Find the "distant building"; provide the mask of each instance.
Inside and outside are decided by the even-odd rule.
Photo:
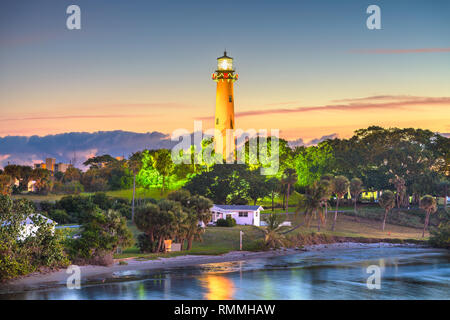
[[[34,164],[35,169],[40,169],[38,168],[42,169],[46,169],[46,163],[38,163]]]
[[[55,158],[47,158],[46,161],[46,169],[50,171],[55,172],[55,168],[56,160]]]
[[[63,173],[69,168],[73,166],[71,164],[61,163],[56,163],[56,159],[54,158],[47,158],[45,162],[46,163],[37,163],[33,166],[36,168],[46,169],[52,172],[52,173],[61,172]]]
[[[240,225],[251,225],[260,226],[260,211],[264,210],[262,206],[240,205],[220,205],[214,204],[210,210],[212,214],[212,222],[215,222],[219,219],[226,219],[228,216],[236,220],[236,223]]]
[[[55,172],[60,172],[64,173],[69,168],[73,166],[71,164],[59,163],[55,165]]]

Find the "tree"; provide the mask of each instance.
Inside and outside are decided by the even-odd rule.
[[[135,152],[129,159],[127,163],[128,168],[133,175],[133,185],[132,206],[132,222],[134,222],[135,206],[136,181],[136,177],[139,172],[142,168],[142,153],[140,152]]]
[[[396,190],[396,198],[397,208],[401,208],[399,207],[403,204],[406,194],[406,183],[404,179],[398,176],[394,176],[396,177],[389,180],[389,182],[395,186]]]
[[[6,174],[0,174],[0,194],[3,195],[10,195],[11,193],[12,180],[10,176]]]
[[[74,181],[80,181],[82,176],[82,174],[81,170],[74,167],[69,167],[64,173],[62,181],[65,183],[71,182]]]
[[[107,265],[113,262],[112,257],[114,252],[118,247],[125,248],[132,244],[132,234],[126,224],[126,220],[117,212],[113,210],[109,210],[105,212],[98,210],[91,214],[86,222],[82,224],[80,238],[76,239],[71,239],[69,243],[70,253],[74,260],[84,263]]]
[[[154,167],[162,177],[162,182],[161,195],[164,193],[165,185],[167,177],[170,175],[173,170],[174,166],[174,164],[171,158],[171,154],[169,150],[163,149],[157,151],[153,158],[154,162]]]
[[[321,177],[324,174],[330,170],[334,161],[332,149],[328,142],[323,142],[316,146],[311,146],[305,149],[296,155],[294,160],[297,173],[299,178],[298,183],[301,186],[306,186],[311,185],[314,181],[318,181]]]
[[[248,172],[246,165],[242,164],[236,164],[232,165],[224,164],[215,164],[210,171],[205,171],[193,177],[187,182],[183,188],[187,190],[194,195],[201,195],[211,199],[214,203],[223,204],[234,202],[238,199],[243,199],[248,198],[249,183],[247,182]]]
[[[263,198],[269,195],[270,192],[266,183],[265,176],[261,175],[259,171],[260,170],[252,170],[254,171],[250,171],[246,180],[247,180],[249,184],[248,195],[253,201],[253,204],[256,205],[258,199]]]
[[[290,187],[294,185],[297,182],[298,178],[297,174],[295,170],[295,169],[290,168],[286,168],[283,173],[283,176],[281,180],[282,184],[286,185],[287,189],[286,194],[286,214],[288,213],[289,201]]]
[[[437,194],[443,197],[444,203],[444,210],[447,211],[447,197],[449,196],[450,186],[450,181],[448,180],[444,180],[437,184]]]
[[[334,176],[331,174],[326,174],[322,176],[320,180],[326,189],[324,193],[323,204],[325,208],[325,216],[324,223],[325,225],[327,220],[328,214],[328,202],[333,192]]]
[[[271,177],[273,178],[269,178],[265,183],[266,187],[269,192],[271,196],[272,206],[272,213],[274,210],[274,198],[276,193],[280,192],[281,183],[280,180],[275,177]]]
[[[395,200],[394,195],[391,190],[388,190],[384,191],[379,199],[379,204],[385,211],[382,227],[383,232],[385,229],[385,225],[387,217],[388,214],[391,209],[395,207]]]
[[[53,230],[54,224],[47,223],[47,219],[35,214],[35,209],[33,205],[30,201],[23,199],[13,201],[10,196],[0,195],[0,282],[36,271],[43,267],[52,269],[66,266],[69,262],[64,252],[63,244],[64,238],[61,230]],[[30,234],[24,238],[23,232],[24,228],[23,223],[26,219],[32,220],[36,229]]]
[[[350,182],[350,192],[352,196],[354,204],[354,209],[355,213],[357,212],[356,207],[359,196],[363,190],[363,185],[361,179],[357,178],[353,178]]]
[[[436,200],[433,196],[429,195],[426,195],[420,199],[420,208],[424,210],[426,213],[426,215],[422,236],[423,238],[425,235],[426,228],[428,227],[430,214],[436,212],[437,210],[437,204]]]
[[[200,222],[207,224],[211,221],[211,214],[210,209],[213,205],[212,201],[202,196],[195,195],[191,197],[189,191],[182,189],[172,192],[168,195],[168,199],[181,203],[184,208],[182,209],[187,215],[185,219],[178,219],[178,221],[181,225],[181,234],[179,236],[184,244],[184,239],[188,240],[187,250],[191,250],[194,239],[201,240],[201,236],[204,231],[204,227],[200,226]]]
[[[301,197],[297,206],[296,212],[305,211],[305,218],[308,228],[313,215],[314,214],[318,215],[318,230],[320,233],[321,223],[324,223],[324,217],[321,210],[324,201],[329,195],[329,181],[325,180],[321,181],[316,181],[312,183],[312,185],[307,187],[305,194]]]
[[[267,225],[264,229],[264,237],[265,245],[270,248],[276,248],[284,246],[286,240],[283,234],[280,233],[281,226],[280,225],[284,222],[285,218],[278,214],[271,213],[264,219]]]
[[[335,213],[332,228],[332,232],[333,230],[334,232],[337,219],[338,210],[340,199],[342,199],[344,196],[348,191],[349,186],[350,182],[349,181],[346,177],[341,175],[336,177],[335,178],[333,182],[333,193],[335,193],[337,198],[336,205]]]
[[[19,191],[22,191],[27,190],[29,181],[30,181],[32,169],[30,166],[25,166],[17,165],[11,164],[13,165],[9,165],[5,166],[4,171],[5,174],[10,175],[13,180],[15,180],[19,181]]]
[[[155,204],[147,203],[142,206],[136,208],[135,219],[134,221],[138,229],[143,232],[147,237],[150,243],[150,248],[141,248],[141,250],[146,249],[153,252],[153,245],[157,231],[158,223],[158,218],[160,211],[159,206]]]
[[[35,180],[36,181],[35,186],[37,190],[38,193],[43,193],[48,191],[50,182],[50,173],[47,169],[37,168],[32,171],[31,175],[31,179]]]
[[[106,166],[110,165],[110,164],[118,162],[118,160],[107,154],[100,156],[96,156],[88,159],[88,160],[83,163],[84,166],[89,166],[91,170],[92,169],[99,169]]]

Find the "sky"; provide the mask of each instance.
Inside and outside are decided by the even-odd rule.
[[[282,137],[292,140],[300,138],[307,141],[331,134],[349,138],[354,130],[372,125],[423,128],[443,133],[450,133],[450,0],[343,1],[264,1],[210,1],[127,1],[123,0],[65,1],[5,0],[0,3],[0,137],[11,136],[51,135],[69,132],[90,132],[120,130],[142,133],[155,131],[168,134],[181,127],[193,132],[195,120],[202,120],[204,129],[212,127],[215,107],[215,83],[210,79],[218,58],[225,50],[232,56],[239,79],[235,84],[236,129],[279,129]],[[68,30],[66,26],[66,8],[75,3],[81,8],[81,30]],[[366,8],[374,3],[381,8],[381,30],[368,30]]]

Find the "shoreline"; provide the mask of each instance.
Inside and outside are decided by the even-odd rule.
[[[159,258],[155,260],[139,260],[134,258],[127,260],[128,265],[119,265],[119,258],[110,266],[96,266],[92,265],[80,266],[82,285],[86,285],[112,282],[117,281],[129,281],[135,279],[117,276],[118,272],[171,269],[196,266],[206,264],[243,261],[247,260],[268,258],[308,252],[317,252],[329,250],[353,249],[383,247],[410,247],[419,248],[427,246],[411,243],[392,243],[380,241],[380,242],[350,242],[344,242],[326,243],[306,245],[301,248],[290,248],[256,252],[242,251],[232,251],[225,254],[216,256],[208,255],[188,255],[166,258]],[[45,273],[34,273],[5,283],[0,290],[0,300],[2,294],[11,294],[20,292],[52,288],[65,286],[67,279],[70,275],[66,273],[67,268],[61,270]]]

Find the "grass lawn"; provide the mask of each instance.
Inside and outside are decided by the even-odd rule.
[[[254,226],[236,226],[231,228],[223,227],[208,227],[203,235],[203,242],[195,241],[191,250],[164,254],[160,253],[156,254],[140,253],[136,245],[123,251],[123,253],[114,256],[119,259],[137,257],[144,259],[156,259],[160,257],[172,257],[182,255],[218,255],[233,251],[239,250],[239,231],[244,231],[243,242],[243,250],[252,251],[256,251],[261,250],[260,242],[263,238],[263,234],[262,229]],[[421,236],[422,232],[421,228],[416,228],[394,225],[387,223],[384,233],[381,229],[381,222],[374,220],[363,218],[358,218],[341,214],[338,217],[336,228],[334,232],[330,230],[333,218],[333,214],[330,212],[328,218],[326,228],[322,226],[321,233],[335,236],[377,238],[413,239],[422,240]],[[313,232],[317,232],[317,221],[313,220],[309,228],[304,225],[288,234],[293,235],[300,233],[308,234]],[[296,216],[289,214],[288,219],[292,221],[293,226],[304,221],[303,216]],[[132,231],[135,239],[139,233],[136,227],[129,222],[128,225]],[[428,237],[428,233],[426,233],[426,238]]]
[[[351,237],[382,238],[409,239],[416,239],[421,240],[422,228],[415,228],[391,224],[387,221],[384,233],[381,229],[382,222],[380,221],[364,218],[350,216],[342,214],[338,214],[337,222],[335,231],[331,231],[332,222],[334,217],[334,212],[329,212],[325,227],[321,226],[321,232],[329,235]],[[317,232],[317,220],[313,219],[308,229],[304,224],[296,230],[292,232],[292,234],[299,233]],[[288,219],[292,221],[292,225],[294,226],[300,223],[304,223],[304,217],[300,215],[296,217],[293,215],[288,215]],[[430,236],[426,232],[425,237]]]
[[[19,199],[24,198],[34,202],[49,201],[53,202],[58,200],[67,195],[61,194],[49,194],[45,195],[29,194],[23,194],[17,195],[12,195],[12,199]],[[152,198],[157,199],[165,198],[170,191],[166,191],[162,196],[160,189],[152,189],[136,188],[136,199],[148,198]],[[132,189],[126,189],[128,190],[107,191],[106,193],[108,196],[122,198],[130,200],[132,199]],[[79,195],[84,196],[92,195],[93,193],[84,192]]]
[[[130,248],[126,249],[120,254],[116,254],[115,258],[123,258],[138,257],[148,259],[155,259],[159,257],[170,257],[189,254],[194,255],[218,255],[233,251],[239,250],[239,232],[244,231],[243,240],[243,250],[249,250],[247,251],[257,250],[257,240],[263,239],[263,232],[258,227],[250,226],[237,226],[232,228],[226,227],[208,227],[202,237],[204,241],[194,241],[192,249],[188,251],[184,250],[185,251],[162,254],[160,253],[156,254],[140,253],[136,244]],[[128,226],[131,230],[135,239],[137,239],[138,234],[141,232],[129,221]]]

